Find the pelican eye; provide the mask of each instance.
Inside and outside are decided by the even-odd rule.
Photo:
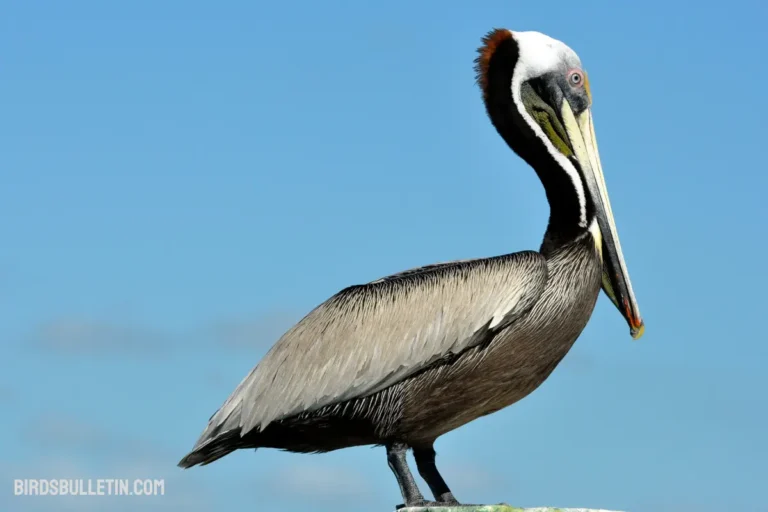
[[[584,79],[583,74],[580,70],[572,70],[568,75],[568,82],[574,87],[582,87],[584,83]]]

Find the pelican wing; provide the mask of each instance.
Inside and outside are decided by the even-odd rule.
[[[498,257],[437,264],[410,270],[366,284],[346,288],[317,307],[281,337],[263,359],[240,384],[210,422],[200,441],[214,433],[240,426],[242,435],[254,428],[262,429],[272,422],[304,412],[374,393],[406,378],[446,355],[458,353],[486,341],[534,304],[542,292],[547,279],[546,261],[539,253],[527,251]]]

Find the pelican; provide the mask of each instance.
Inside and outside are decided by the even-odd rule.
[[[241,382],[212,418],[190,453],[179,462],[180,467],[206,465],[238,449],[274,448],[295,452],[316,453],[363,445],[383,445],[406,506],[459,504],[436,467],[434,443],[438,437],[480,417],[509,406],[534,391],[556,368],[587,324],[602,288],[627,322],[632,338],[641,337],[644,327],[622,252],[599,157],[591,110],[592,99],[588,77],[577,54],[565,44],[539,32],[496,29],[484,36],[474,65],[488,117],[506,144],[536,171],[544,187],[550,207],[549,222],[539,251],[524,251],[497,256],[428,265],[341,290],[289,329]],[[412,451],[419,471],[436,501],[425,501],[406,462],[407,450]]]

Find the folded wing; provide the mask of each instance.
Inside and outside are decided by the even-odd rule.
[[[531,307],[541,294],[547,279],[546,261],[539,253],[527,251],[498,257],[438,264],[407,271],[366,284],[346,288],[317,307],[281,337],[263,359],[241,383],[210,421],[198,444],[222,431],[240,427],[241,436],[254,428],[262,429],[272,422],[304,412],[374,393],[406,378],[445,356],[458,353],[487,340]]]

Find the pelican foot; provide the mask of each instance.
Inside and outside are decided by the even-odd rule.
[[[442,502],[422,500],[408,505],[404,504],[397,505],[396,510],[406,510],[410,512],[411,509],[421,511],[422,509],[427,510],[431,510],[437,507],[456,506],[459,502],[453,503]]]

